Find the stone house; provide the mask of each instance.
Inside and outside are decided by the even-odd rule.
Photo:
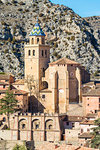
[[[12,86],[14,82],[14,76],[9,74],[0,74],[0,99],[2,99],[4,97],[7,90],[10,89],[11,93],[12,91],[18,101],[17,106],[18,106],[18,110],[22,110],[20,111],[24,112],[28,111],[28,93],[22,90],[19,90],[15,88]]]
[[[64,129],[80,129],[80,123],[83,119],[85,117],[79,116],[68,116],[64,118],[63,121]]]
[[[98,114],[87,114],[87,115],[83,121],[81,122],[80,123],[81,133],[82,133],[86,132],[84,133],[88,132],[88,133],[92,132],[92,128],[96,127],[96,125],[94,125],[94,122],[97,118],[98,120]]]
[[[84,111],[84,115],[87,115],[89,113],[98,113],[96,112],[100,111],[100,85],[94,85],[93,88],[86,93],[85,92],[82,96],[83,107]]]

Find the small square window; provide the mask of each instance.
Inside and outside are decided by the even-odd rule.
[[[3,88],[5,88],[5,85],[3,85]]]
[[[76,127],[75,126],[75,123],[72,123],[72,128]]]
[[[45,99],[45,95],[42,95],[42,98]]]
[[[86,105],[89,106],[89,104]]]
[[[69,126],[69,122],[66,122],[66,125]]]

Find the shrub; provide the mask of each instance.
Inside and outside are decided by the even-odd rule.
[[[3,21],[1,21],[2,26],[3,25],[5,25],[7,24]]]
[[[41,13],[40,12],[39,17],[41,17],[45,14]]]
[[[54,47],[57,48],[58,46],[58,44],[56,43],[54,43]]]
[[[17,143],[13,149],[14,150],[27,150],[26,146],[24,145],[17,145]]]
[[[75,36],[71,36],[71,40],[74,41],[75,40]]]
[[[23,11],[23,9],[22,8],[18,8],[18,11]]]
[[[6,48],[4,51],[5,54],[9,52],[8,48],[7,50]]]
[[[61,55],[57,55],[57,59],[60,59],[61,57]]]
[[[21,5],[25,5],[25,3],[21,1],[21,2],[18,3]]]
[[[57,56],[58,54],[55,50],[53,53],[54,56]]]

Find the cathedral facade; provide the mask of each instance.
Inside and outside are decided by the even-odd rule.
[[[37,83],[35,87],[31,87],[32,91],[32,94],[30,95],[31,99],[31,103],[33,100],[33,106],[32,103],[30,104],[33,110],[34,111],[38,109],[38,111],[42,112],[51,113],[66,113],[68,109],[69,103],[77,103],[81,101],[81,85],[82,81],[86,81],[90,80],[88,74],[86,77],[86,73],[84,69],[80,64],[76,62],[66,58],[62,58],[54,62],[50,63],[50,46],[45,44],[45,35],[40,26],[39,23],[36,23],[29,37],[29,44],[25,45],[25,79],[32,78]]]

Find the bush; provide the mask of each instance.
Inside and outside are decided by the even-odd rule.
[[[10,51],[7,49],[5,49],[4,52],[6,54]]]
[[[21,2],[18,3],[21,5],[25,5],[25,3],[21,1]]]
[[[57,59],[60,59],[61,57],[61,55],[57,55]]]
[[[42,13],[40,13],[39,16],[40,17],[44,16],[44,14]]]
[[[54,43],[54,47],[57,48],[58,46],[58,44],[56,43]]]
[[[22,8],[18,8],[18,11],[23,11],[23,9]]]
[[[53,54],[53,55],[57,57],[58,54],[55,50]]]
[[[74,41],[75,40],[75,36],[71,36],[71,40]]]
[[[15,150],[27,150],[26,146],[24,145],[20,145],[16,144],[16,146],[12,149]]]
[[[1,21],[2,26],[3,25],[5,25],[7,24],[3,21]]]
[[[3,4],[1,0],[0,0],[0,4]]]

